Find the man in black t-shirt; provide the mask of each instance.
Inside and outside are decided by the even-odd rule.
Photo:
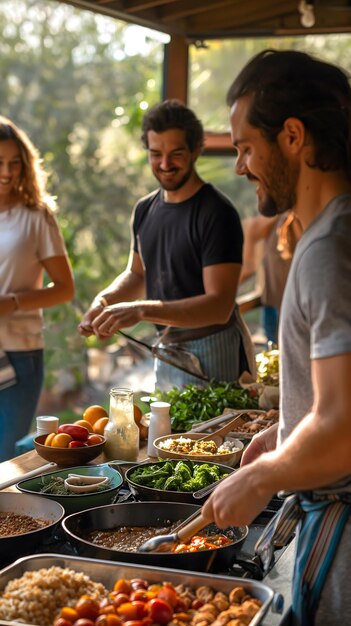
[[[148,151],[151,169],[161,187],[138,202],[132,215],[132,245],[127,269],[106,288],[98,294],[79,326],[79,331],[84,337],[94,333],[101,338],[109,338],[118,330],[145,321],[155,323],[159,332],[168,329],[163,341],[191,352],[199,359],[203,372],[207,377],[229,382],[237,379],[243,368],[243,325],[234,302],[241,268],[243,236],[239,216],[230,201],[215,188],[201,179],[195,168],[196,161],[202,151],[204,134],[201,123],[190,109],[180,102],[171,99],[153,107],[144,117],[142,140]],[[156,359],[156,387],[166,389],[174,385],[181,386],[190,382],[199,383],[198,379]]]

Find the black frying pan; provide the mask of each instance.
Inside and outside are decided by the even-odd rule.
[[[200,499],[195,499],[193,496],[193,492],[179,491],[171,491],[153,488],[146,485],[140,485],[131,479],[131,474],[140,466],[137,464],[129,468],[125,473],[125,478],[132,493],[137,500],[158,501],[162,501],[195,504],[202,504],[208,496],[206,496]],[[230,474],[235,470],[232,467],[216,463],[205,461],[192,461],[192,465],[202,465],[206,464],[211,466],[215,465],[219,467],[221,475]],[[175,467],[179,461],[172,459],[146,463],[142,463],[142,467],[158,466],[161,469],[165,464],[169,462]],[[181,459],[186,463],[190,461]]]
[[[224,531],[234,538],[232,543],[215,550],[207,550],[191,553],[152,553],[130,552],[105,548],[95,544],[84,538],[90,531],[111,529],[120,526],[151,526],[162,525],[166,521],[173,522],[186,519],[201,507],[191,504],[183,504],[172,502],[140,502],[109,505],[76,513],[65,518],[62,523],[63,528],[70,541],[77,550],[80,555],[99,559],[110,560],[170,568],[200,571],[209,571],[216,563],[216,569],[226,569],[232,565],[235,560],[236,553],[246,537],[248,532],[248,526],[231,528]],[[219,532],[214,525],[214,534]]]

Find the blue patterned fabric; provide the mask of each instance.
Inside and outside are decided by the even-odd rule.
[[[269,568],[273,558],[274,547],[283,546],[291,537],[299,521],[300,527],[297,542],[296,556],[293,581],[292,608],[293,622],[294,626],[313,626],[320,597],[330,568],[334,558],[346,524],[351,515],[351,492],[346,491],[342,493],[325,493],[297,494],[287,498],[282,508],[275,516],[267,526],[256,545],[256,552],[260,555],[265,571]]]

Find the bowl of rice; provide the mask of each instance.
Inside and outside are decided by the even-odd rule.
[[[233,467],[240,461],[244,446],[243,442],[238,439],[227,436],[223,437],[215,435],[210,440],[200,441],[209,434],[207,433],[180,433],[161,437],[155,439],[153,444],[157,451],[159,457],[164,458],[179,459],[184,458],[193,460],[224,464]]]

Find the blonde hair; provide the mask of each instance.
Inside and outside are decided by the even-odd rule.
[[[22,171],[18,187],[16,191],[20,199],[27,208],[35,210],[40,209],[45,209],[51,212],[56,210],[56,206],[55,199],[46,192],[46,187],[48,176],[42,166],[42,160],[38,151],[25,132],[17,127],[11,120],[3,116],[0,116],[0,142],[11,140],[15,142],[19,149],[22,162]]]

